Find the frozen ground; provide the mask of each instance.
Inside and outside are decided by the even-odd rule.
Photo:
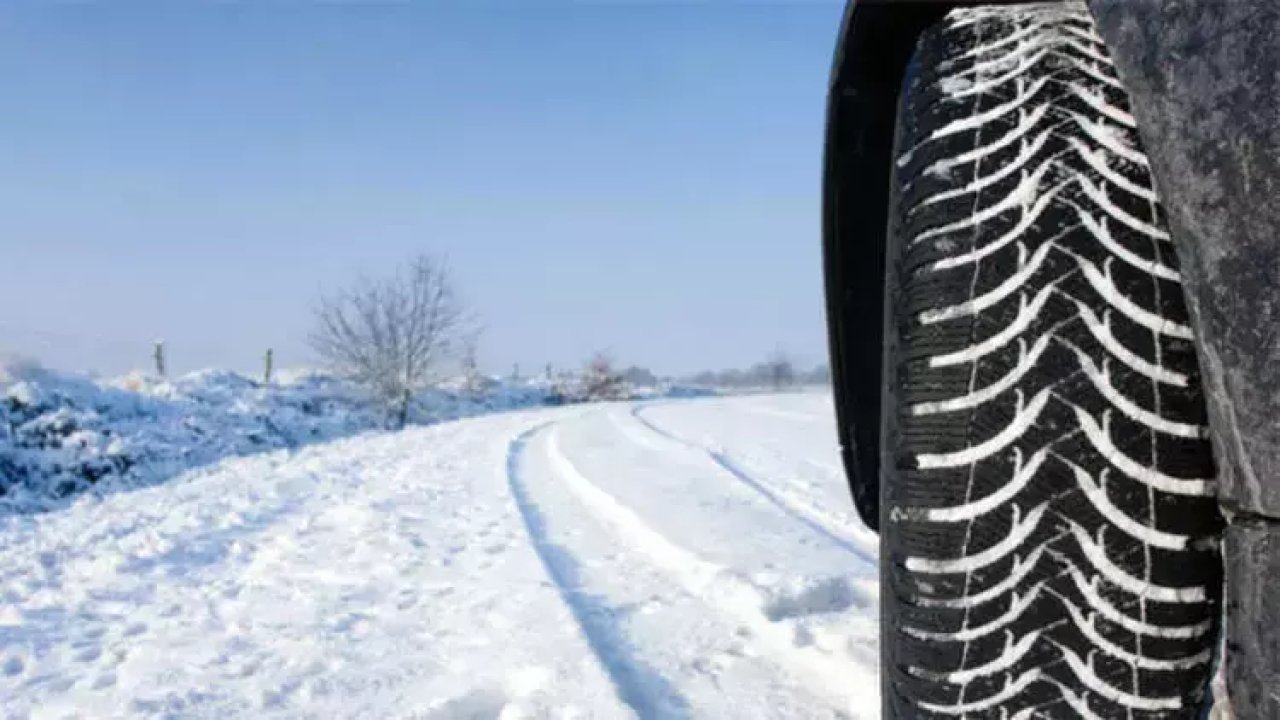
[[[777,718],[877,717],[875,540],[854,518],[838,466],[828,398],[811,394],[583,406],[502,414],[222,461],[152,487],[114,494],[47,513],[0,516],[0,716],[9,717],[619,718],[624,717]]]

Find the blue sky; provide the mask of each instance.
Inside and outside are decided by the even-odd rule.
[[[839,3],[531,3],[307,4],[6,4],[0,15],[0,350],[28,355],[58,367],[113,373],[147,365],[151,340],[165,338],[174,368],[257,368],[262,349],[271,345],[283,366],[311,362],[304,343],[314,297],[361,274],[384,274],[418,251],[448,255],[461,290],[485,322],[481,363],[492,370],[575,365],[599,347],[621,360],[671,373],[750,364],[781,345],[807,363],[823,360],[819,198],[825,81],[841,10]]]

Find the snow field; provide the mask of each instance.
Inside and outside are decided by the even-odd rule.
[[[572,407],[498,415],[224,461],[159,485],[48,513],[0,518],[0,717],[93,717],[744,718],[877,717],[876,584],[873,538],[854,520],[836,458],[829,400],[817,394]]]

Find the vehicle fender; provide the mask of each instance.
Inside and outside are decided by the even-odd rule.
[[[1223,503],[1232,512],[1280,518],[1280,43],[1280,7],[1272,0],[1193,1],[1095,0],[1090,4],[1126,88],[1168,217],[1198,345]]]
[[[828,337],[841,456],[858,513],[868,528],[878,529],[884,287],[885,244],[893,146],[900,85],[920,34],[956,6],[975,4],[1015,4],[1023,0],[959,0],[948,2],[922,2],[918,0],[853,0],[846,5],[829,82],[824,155],[823,246]]]
[[[1272,0],[1093,0],[1090,5],[1126,88],[1165,208],[1178,257],[1197,345],[1217,468],[1220,500],[1229,522],[1222,541],[1225,570],[1225,681],[1231,711],[1239,718],[1280,717],[1280,696],[1274,692],[1280,673],[1280,596],[1273,585],[1280,566],[1280,48],[1280,7]]]

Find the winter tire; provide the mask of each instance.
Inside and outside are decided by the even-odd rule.
[[[1083,3],[956,9],[921,37],[903,88],[895,153],[888,260],[881,514],[885,717],[896,718],[1196,718],[1213,662],[1221,581],[1214,474],[1195,352],[1174,251],[1123,88]]]

